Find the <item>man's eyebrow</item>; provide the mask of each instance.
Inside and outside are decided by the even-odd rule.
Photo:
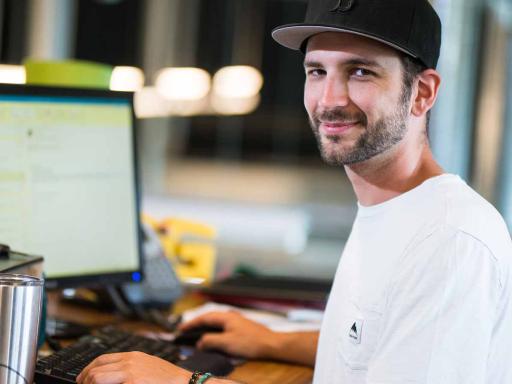
[[[368,59],[359,58],[355,58],[349,60],[344,63],[347,65],[356,66],[361,65],[369,67],[379,68],[383,68],[383,66],[376,61]]]
[[[304,67],[307,68],[322,68],[323,66],[320,62],[308,60],[304,61]]]
[[[369,67],[378,68],[383,68],[383,66],[376,61],[368,59],[358,58],[354,58],[343,62],[343,65],[356,66],[360,65]],[[317,61],[308,60],[304,61],[304,67],[307,68],[321,68],[325,67],[319,62]]]

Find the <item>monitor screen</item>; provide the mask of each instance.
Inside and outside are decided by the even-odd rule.
[[[8,245],[14,250],[43,256],[48,287],[65,287],[136,280],[140,277],[141,253],[134,130],[133,97],[131,93],[104,91],[0,85],[0,242]]]

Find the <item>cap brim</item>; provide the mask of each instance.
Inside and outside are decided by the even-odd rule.
[[[343,32],[366,37],[380,42],[407,54],[415,58],[418,58],[418,56],[404,48],[392,42],[384,40],[380,38],[367,33],[349,29],[322,25],[306,24],[288,24],[275,28],[271,34],[275,41],[285,47],[295,50],[300,50],[305,40],[314,35],[324,32]]]

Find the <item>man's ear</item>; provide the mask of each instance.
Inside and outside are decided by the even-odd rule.
[[[417,117],[420,117],[426,114],[433,106],[437,97],[441,80],[439,73],[433,69],[427,69],[419,74],[417,78],[417,83],[415,97],[413,101],[411,112]]]

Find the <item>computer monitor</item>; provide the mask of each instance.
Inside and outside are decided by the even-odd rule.
[[[111,284],[140,280],[141,264],[141,248],[133,105],[132,93],[93,90],[6,85],[0,85],[0,241],[15,250],[44,256],[44,268],[48,287],[53,288]]]

